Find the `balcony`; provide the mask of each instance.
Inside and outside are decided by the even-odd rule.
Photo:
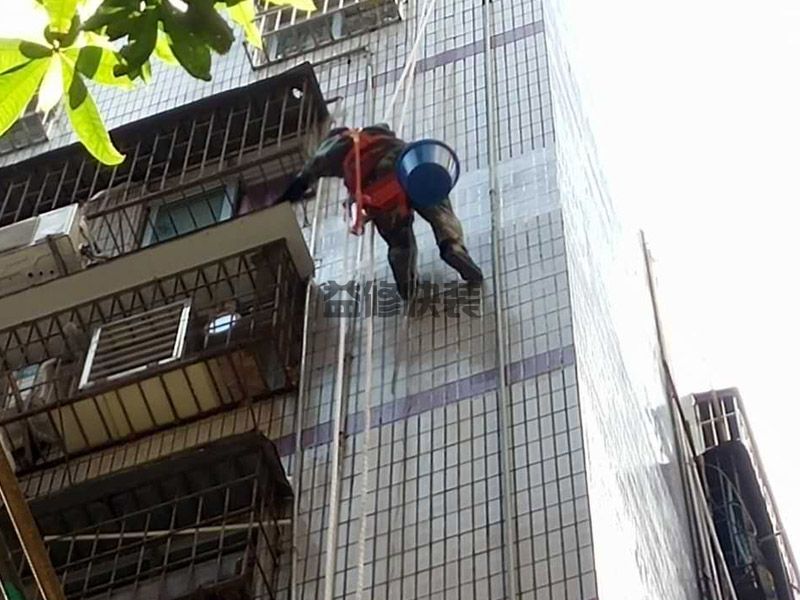
[[[1,297],[169,241],[234,220],[272,206],[289,178],[299,169],[315,145],[328,114],[312,67],[304,64],[278,75],[127,125],[111,133],[117,145],[127,157],[123,164],[110,168],[99,164],[79,146],[64,148],[0,169],[0,291]],[[70,224],[61,223],[57,232],[41,240],[35,234],[42,219],[52,221],[66,209],[72,214]]]
[[[691,399],[694,416],[693,436],[700,455],[698,460],[703,469],[703,484],[717,534],[733,584],[740,600],[795,600],[794,590],[798,589],[798,572],[793,553],[783,528],[757,449],[738,390],[726,389],[693,395]]]
[[[0,330],[0,353],[4,360],[0,380],[0,440],[22,474],[103,448],[294,389],[299,361],[305,284],[285,238],[224,256],[191,268],[155,277],[160,269],[169,269],[171,257],[188,252],[218,251],[225,243],[190,243],[200,232],[174,243],[142,251],[144,265],[141,282],[133,286],[138,274],[104,265],[93,270],[99,278],[106,273],[131,280],[124,289],[63,308]],[[267,218],[274,210],[283,215],[284,206],[262,211]],[[242,243],[237,228],[226,236]],[[71,284],[84,273],[54,283]],[[114,285],[102,281],[94,284],[104,289]],[[59,294],[48,302],[59,307]],[[212,230],[224,234],[226,226]]]
[[[264,3],[256,21],[262,36],[263,50],[248,48],[251,64],[256,69],[280,62],[392,24],[402,19],[398,0],[315,0],[318,9],[313,12],[303,11],[287,6]]]
[[[287,528],[292,493],[273,444],[259,433],[252,432],[216,441],[211,444],[88,482],[33,502],[31,508],[46,544],[52,562],[70,600],[101,598],[112,600],[265,600],[278,598],[278,574],[283,552],[288,551]],[[12,557],[18,566],[27,599],[39,599],[20,549],[12,548]],[[16,539],[6,517],[2,523],[7,539]]]

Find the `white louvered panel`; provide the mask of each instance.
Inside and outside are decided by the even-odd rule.
[[[129,375],[141,370],[181,358],[191,305],[190,299],[181,301],[103,325],[95,330],[82,374],[80,387],[84,388],[101,381],[106,381]]]

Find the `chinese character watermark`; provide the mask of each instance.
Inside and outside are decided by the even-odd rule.
[[[392,317],[406,314],[413,317],[432,316],[445,316],[451,318],[469,317],[478,318],[482,313],[481,291],[479,286],[456,282],[438,283],[420,281],[417,285],[413,300],[407,303],[401,298],[394,283],[389,281],[366,282],[362,285],[355,281],[341,283],[334,281],[327,281],[320,286],[325,318],[376,317]]]

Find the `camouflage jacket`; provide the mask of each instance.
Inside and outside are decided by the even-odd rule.
[[[318,179],[322,177],[331,177],[344,178],[343,165],[345,158],[352,148],[353,141],[349,134],[350,129],[346,128],[333,129],[326,139],[322,142],[313,155],[304,166],[301,175],[311,185]],[[396,137],[395,133],[385,124],[378,124],[362,129],[364,133],[378,135],[382,138],[379,143],[385,147],[385,153],[367,180],[363,182],[365,186],[394,170],[397,158],[406,145],[404,141]]]

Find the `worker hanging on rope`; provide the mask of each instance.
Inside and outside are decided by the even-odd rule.
[[[482,271],[470,256],[465,246],[462,226],[455,214],[447,195],[458,176],[457,160],[452,150],[440,142],[425,140],[409,144],[398,138],[387,124],[379,124],[359,130],[338,128],[331,131],[278,201],[297,201],[321,176],[342,178],[350,195],[348,206],[351,217],[351,232],[361,235],[365,221],[372,221],[388,246],[388,258],[400,296],[407,301],[413,294],[417,283],[416,262],[417,248],[412,226],[414,210],[420,214],[431,226],[443,260],[457,271],[464,281],[479,284],[483,279]]]

